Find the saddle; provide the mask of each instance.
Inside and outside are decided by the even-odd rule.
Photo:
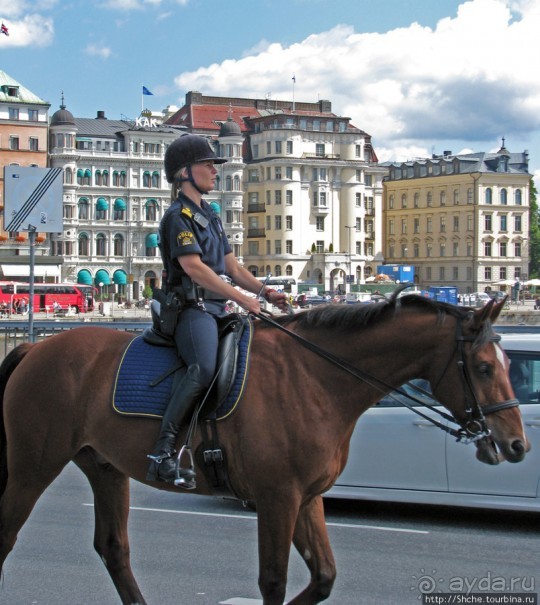
[[[238,367],[241,354],[240,345],[244,331],[249,325],[250,319],[239,314],[234,313],[218,319],[218,329],[219,343],[217,359],[217,365],[218,371],[217,376],[199,413],[201,419],[216,417],[216,411],[220,410],[219,418],[223,417],[223,409],[229,397],[234,397],[234,383],[238,372],[247,372],[247,366]],[[160,303],[153,299],[150,306],[152,323],[151,327],[145,329],[142,336],[144,341],[150,345],[162,347],[175,347],[175,343],[173,338],[162,333],[160,329],[161,324],[160,315]],[[180,359],[180,365],[175,370],[185,366]]]

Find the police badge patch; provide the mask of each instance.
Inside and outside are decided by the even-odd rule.
[[[182,246],[186,246],[191,245],[195,243],[195,238],[193,233],[189,231],[183,231],[178,234],[177,239],[178,245]]]

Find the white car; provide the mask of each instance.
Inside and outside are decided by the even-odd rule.
[[[335,485],[325,496],[339,498],[536,511],[540,511],[540,336],[532,333],[502,333],[502,344],[511,361],[510,374],[532,448],[523,461],[515,464],[505,463],[491,467],[476,460],[474,446],[457,443],[453,437],[388,397],[364,413],[359,420],[352,437],[348,463]]]

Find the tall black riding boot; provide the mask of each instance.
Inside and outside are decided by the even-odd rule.
[[[205,389],[199,382],[200,367],[196,364],[188,367],[186,374],[181,378],[174,381],[171,398],[162,420],[160,433],[152,454],[147,456],[151,459],[146,479],[152,481],[162,481],[172,483],[187,489],[192,489],[196,486],[195,481],[195,472],[191,469],[179,469],[179,477],[176,481],[176,465],[175,448],[176,440],[182,422],[186,415],[194,409]]]

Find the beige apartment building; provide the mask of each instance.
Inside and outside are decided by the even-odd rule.
[[[186,94],[186,104],[166,123],[182,126],[191,132],[219,137],[221,152],[228,157],[227,148],[220,142],[229,135],[237,151],[242,147],[242,158],[236,155],[236,166],[243,169],[238,178],[221,183],[221,197],[236,193],[236,206],[233,210],[226,199],[222,216],[226,231],[243,244],[242,262],[255,276],[286,276],[301,284],[316,287],[322,291],[345,290],[352,283],[361,283],[375,272],[382,259],[382,180],[388,169],[379,166],[370,135],[350,123],[350,118],[333,114],[330,101],[322,100],[316,103],[224,97],[208,97],[193,91]],[[229,162],[222,169],[229,170]]]
[[[507,289],[516,281],[526,280],[529,260],[529,187],[531,176],[528,171],[528,152],[512,153],[505,148],[504,139],[501,148],[495,153],[483,152],[457,155],[447,152],[440,156],[399,163],[387,164],[388,176],[384,181],[384,254],[386,264],[406,264],[414,266],[416,283],[423,288],[431,286],[457,286],[459,293]]]

